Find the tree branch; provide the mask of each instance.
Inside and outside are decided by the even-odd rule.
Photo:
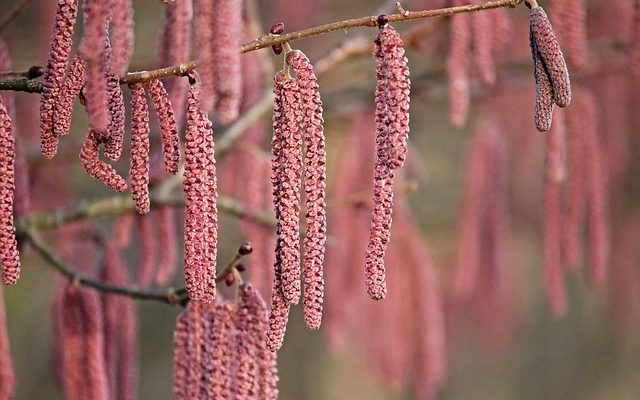
[[[377,27],[377,16],[367,16],[362,18],[350,19],[314,27],[281,35],[264,35],[241,46],[241,52],[246,53],[275,45],[294,41],[313,36],[340,30],[352,29],[362,27]],[[479,4],[451,7],[439,9],[416,11],[407,11],[403,13],[386,15],[388,22],[402,22],[437,17],[445,17],[460,13],[471,12],[504,7],[515,7],[523,0],[497,0]],[[197,61],[190,61],[178,65],[147,71],[129,72],[119,79],[122,84],[142,83],[149,80],[166,78],[172,76],[182,76],[197,67]],[[30,80],[23,78],[0,81],[0,90],[9,90],[33,93],[40,93],[42,89],[41,82],[36,80]]]
[[[176,289],[169,287],[165,289],[151,290],[134,287],[116,285],[86,276],[79,273],[71,266],[67,264],[57,256],[53,250],[48,247],[36,232],[31,231],[24,235],[31,245],[37,252],[43,260],[54,269],[79,285],[84,286],[107,293],[117,294],[138,300],[157,301],[171,305],[185,305],[189,300],[187,293],[185,288]],[[248,254],[241,252],[240,247],[236,253],[223,269],[218,272],[216,276],[216,282],[222,282],[229,273],[237,274],[236,265],[241,258]]]

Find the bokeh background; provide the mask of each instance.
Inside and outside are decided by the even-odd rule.
[[[445,67],[449,43],[448,20],[441,21],[435,31],[407,51],[412,77],[411,136],[415,189],[407,194],[423,237],[432,254],[445,300],[448,376],[438,399],[640,399],[640,342],[637,337],[640,306],[639,245],[637,135],[637,81],[632,78],[626,63],[626,51],[631,25],[631,1],[623,0],[588,0],[589,56],[587,66],[571,76],[576,83],[594,91],[599,102],[601,144],[621,157],[624,170],[618,183],[610,185],[613,254],[608,284],[595,289],[581,271],[567,275],[570,308],[563,318],[554,320],[547,308],[542,277],[542,197],[544,136],[533,128],[534,87],[528,39],[528,10],[522,5],[508,11],[514,28],[506,46],[495,56],[498,67],[497,83],[490,88],[472,78],[472,104],[467,124],[455,129],[449,121]],[[474,317],[474,304],[455,304],[449,299],[459,228],[465,156],[470,137],[482,121],[497,120],[509,144],[510,259],[507,274],[512,293],[504,313],[494,312],[494,324],[504,329],[490,335]],[[392,389],[377,373],[367,354],[377,351],[355,337],[339,352],[329,352],[322,332],[308,332],[304,326],[300,307],[294,307],[284,345],[279,354],[281,399],[413,399],[409,388]],[[17,399],[62,399],[54,379],[51,351],[51,300],[56,273],[27,248],[23,255],[24,270],[19,285],[5,289],[11,346],[18,379]],[[87,125],[81,112],[75,112],[73,133],[62,143],[60,156],[50,162],[39,158],[38,95],[19,93],[17,97],[17,125],[29,159],[34,205],[39,212],[77,204],[84,199],[111,195],[81,171],[77,156]],[[372,104],[375,79],[372,57],[367,55],[350,58],[319,80],[324,105],[329,155],[329,187],[340,159],[350,151],[342,147],[353,128],[353,115]],[[140,330],[140,374],[139,399],[172,399],[172,332],[178,308],[158,303],[139,302]],[[282,20],[290,31],[342,19],[375,14],[384,1],[264,1],[256,1],[264,28]],[[16,71],[46,63],[54,5],[52,0],[34,0],[1,36],[9,46]],[[157,68],[158,33],[162,23],[162,3],[157,0],[135,0],[136,43],[131,70]],[[315,61],[346,39],[361,36],[374,40],[375,31],[367,27],[309,38],[293,43]],[[226,216],[221,221],[220,260],[229,259],[242,237],[235,218]],[[433,8],[447,3],[439,0],[414,0],[402,2],[407,9]],[[262,49],[271,69],[280,67],[281,59]],[[109,232],[113,219],[96,220],[97,230]],[[18,0],[1,0],[0,19]],[[423,22],[396,24],[401,33]],[[620,253],[617,246],[624,238],[630,251]],[[128,256],[128,263],[136,265],[135,249]],[[174,283],[181,287],[180,273]],[[126,162],[117,167],[126,172]],[[270,121],[270,112],[262,120]]]

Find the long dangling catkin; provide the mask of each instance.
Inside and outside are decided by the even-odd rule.
[[[555,183],[562,184],[566,178],[566,153],[567,155],[566,140],[567,136],[565,119],[564,114],[561,110],[557,110],[555,115],[556,123],[553,130],[550,133],[551,138],[547,140],[551,143],[547,143],[547,162],[545,163],[547,179]]]
[[[243,2],[239,0],[215,1],[215,16],[214,30],[215,44],[213,48],[215,63],[214,78],[216,93],[216,110],[222,123],[227,124],[238,118],[241,103],[242,89],[241,58],[240,47],[244,24],[242,17]]]
[[[117,192],[123,192],[127,187],[125,180],[120,176],[118,174],[112,166],[104,162],[99,159],[98,142],[95,131],[90,130],[82,146],[80,154],[81,163],[85,171],[91,176]]]
[[[569,105],[571,101],[571,91],[569,74],[565,60],[548,18],[544,10],[539,7],[532,7],[530,11],[530,31],[532,47],[544,65],[544,69],[547,73],[553,90],[553,99],[556,104],[561,107],[565,107]]]
[[[447,63],[447,68],[449,99],[449,116],[452,123],[455,127],[460,127],[465,123],[468,113],[470,101],[470,93],[468,69],[468,60],[470,53],[471,34],[469,21],[470,17],[467,13],[461,13],[452,16],[450,35],[450,48]],[[463,5],[464,3],[456,0],[455,5]]]
[[[136,209],[139,214],[147,214],[150,210],[149,185],[149,153],[150,149],[149,134],[149,113],[144,88],[141,84],[134,84],[130,86],[132,120],[131,125],[131,148],[130,171],[130,180],[132,196],[135,203]]]
[[[139,287],[147,287],[152,283],[155,272],[156,256],[156,251],[154,231],[150,217],[137,215],[136,218],[137,240],[138,255],[137,260],[137,273],[136,282]]]
[[[2,287],[0,285],[0,399],[12,399],[15,391],[15,383],[16,385],[15,375],[11,358],[10,346],[7,329],[7,323],[4,296]]]
[[[157,115],[160,127],[162,148],[165,170],[172,174],[177,173],[180,158],[179,145],[179,136],[173,108],[163,84],[160,80],[154,79],[146,83],[147,89],[149,93]]]
[[[565,19],[565,23],[566,45],[568,61],[573,67],[580,68],[584,66],[587,60],[587,6],[584,0],[566,0],[567,13]]]
[[[117,161],[120,157],[123,151],[125,124],[125,110],[124,97],[120,85],[118,77],[113,74],[107,78],[108,107],[109,111],[109,122],[107,132],[101,138],[100,142],[104,144],[104,153],[107,158],[112,161]],[[132,109],[132,113],[135,118],[136,115],[136,109]]]
[[[53,30],[48,62],[44,74],[40,108],[40,124],[41,146],[42,155],[47,158],[52,158],[57,153],[58,140],[54,132],[54,111],[63,81],[66,67],[72,44],[74,27],[76,21],[78,4],[76,0],[59,0],[56,12],[56,18]]]
[[[185,205],[185,279],[190,298],[197,301],[210,302],[215,296],[215,289],[216,267],[215,262],[217,251],[217,212],[216,203],[217,193],[215,171],[215,161],[213,157],[213,139],[211,129],[212,125],[205,114],[199,109],[200,89],[200,84],[194,84],[189,87],[188,100],[188,111],[187,130],[185,138],[185,179],[184,183]]]
[[[551,81],[543,62],[539,55],[534,35],[533,28],[530,31],[530,43],[534,67],[534,75],[536,87],[535,107],[534,118],[535,125],[538,131],[543,132],[548,131],[551,127],[554,107],[553,92]]]
[[[258,296],[254,288],[249,284],[244,284],[240,286],[240,301],[235,317],[235,322],[236,334],[233,358],[236,363],[233,378],[233,387],[232,385],[233,398],[245,400],[255,398],[257,391],[257,387],[259,376],[257,346],[258,346],[257,339],[254,335],[256,322],[255,315],[257,306],[253,297]]]
[[[301,52],[296,50],[289,53],[287,57],[287,62],[295,72],[300,89],[301,99],[301,104],[304,110],[303,124],[305,128],[304,133],[305,152],[304,157],[304,184],[306,211],[306,234],[303,244],[305,257],[304,262],[304,311],[306,324],[309,329],[318,329],[321,323],[324,292],[323,266],[325,253],[326,231],[325,191],[326,185],[326,155],[323,122],[323,112],[317,80],[309,59]]]
[[[279,71],[274,77],[274,90],[273,131],[271,165],[271,178],[274,209],[276,220],[276,238],[274,266],[274,278],[271,296],[271,309],[269,317],[269,327],[267,335],[267,347],[273,352],[277,351],[282,345],[287,324],[290,305],[285,299],[283,293],[283,283],[281,275],[282,267],[282,236],[281,207],[284,173],[283,166],[285,162],[284,157],[284,123],[285,115],[283,103],[283,90],[285,78],[283,71]]]
[[[108,108],[107,79],[110,69],[106,46],[108,38],[109,2],[100,0],[87,0],[83,2],[84,30],[80,48],[80,54],[87,63],[86,74],[86,88],[85,95],[87,112],[90,126],[97,132],[105,132],[108,128]]]
[[[85,83],[85,70],[86,66],[84,61],[78,56],[76,56],[70,66],[65,80],[60,91],[60,94],[55,104],[55,112],[54,116],[55,122],[54,127],[56,136],[63,136],[68,134],[70,129],[73,109],[73,104],[78,96]]]
[[[302,133],[300,129],[303,118],[303,113],[301,107],[301,96],[298,83],[292,79],[284,80],[282,88],[282,155],[281,174],[282,180],[279,187],[279,210],[277,214],[281,229],[279,237],[281,243],[282,261],[281,271],[282,287],[282,294],[285,300],[292,304],[297,304],[300,297],[300,233],[299,224],[300,202],[300,192],[302,169]]]
[[[133,50],[135,33],[134,28],[134,10],[132,4],[132,0],[111,0],[110,10],[111,14],[110,22],[112,28],[111,43],[112,47],[111,72],[117,76],[123,76],[127,71]]]
[[[20,264],[18,246],[15,234],[14,217],[15,168],[15,141],[10,117],[6,108],[0,97],[0,171],[3,171],[0,175],[0,258],[2,262],[2,282],[6,285],[16,283],[20,275]]]

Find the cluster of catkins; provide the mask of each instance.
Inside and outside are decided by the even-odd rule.
[[[558,42],[553,31],[551,24],[544,10],[534,2],[532,6],[528,1],[527,5],[531,7],[530,14],[530,43],[534,65],[534,75],[536,84],[535,121],[536,128],[540,131],[546,131],[550,129],[552,121],[554,105],[561,107],[567,107],[571,101],[571,89],[569,75],[566,63]]]
[[[192,300],[178,317],[174,333],[174,399],[258,399],[262,400],[277,399],[278,395],[277,382],[278,381],[275,354],[267,348],[266,332],[268,316],[267,306],[260,296],[258,291],[249,284],[239,284],[239,303],[227,303],[218,299],[208,304]]]
[[[279,71],[274,78],[274,101],[271,180],[273,189],[275,214],[277,221],[276,232],[277,236],[271,311],[268,336],[269,349],[276,350],[282,345],[290,304],[297,304],[301,295],[300,272],[300,235],[299,218],[301,197],[300,192],[302,185],[305,195],[306,234],[303,241],[304,261],[303,279],[304,283],[304,314],[307,327],[314,330],[320,328],[324,290],[323,268],[326,236],[325,196],[326,162],[323,111],[316,77],[309,59],[300,50],[291,50],[285,56],[287,71]]]

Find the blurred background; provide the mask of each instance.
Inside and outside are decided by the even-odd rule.
[[[511,26],[495,49],[496,79],[492,86],[481,81],[469,50],[470,106],[467,119],[458,128],[450,122],[450,103],[447,76],[447,61],[452,38],[450,19],[396,23],[401,34],[420,28],[406,48],[412,78],[410,158],[398,185],[398,201],[409,203],[426,252],[430,253],[441,298],[446,351],[446,377],[439,390],[436,399],[639,399],[640,342],[637,335],[640,321],[640,279],[638,267],[640,236],[638,162],[638,81],[629,70],[627,56],[632,25],[632,2],[625,0],[587,0],[588,59],[583,65],[570,70],[574,90],[591,91],[597,102],[597,129],[605,173],[611,255],[608,278],[601,286],[589,282],[586,265],[566,274],[568,310],[556,319],[548,309],[543,276],[543,196],[545,135],[536,131],[533,123],[534,87],[528,31],[528,9],[523,5],[505,11]],[[333,346],[325,325],[317,333],[305,330],[300,306],[293,308],[284,344],[278,356],[280,399],[415,399],[413,387],[424,378],[407,363],[401,383],[391,381],[380,364],[380,346],[388,346],[391,352],[428,331],[396,336],[387,332],[384,340],[375,340],[376,330],[417,318],[420,310],[406,303],[394,320],[371,325],[357,314],[384,315],[380,304],[365,299],[365,285],[358,284],[354,293],[327,293],[328,308],[347,300],[352,303],[343,344]],[[496,126],[506,146],[506,185],[487,190],[504,190],[507,232],[501,237],[505,255],[499,274],[501,293],[488,301],[485,293],[476,293],[461,302],[452,294],[465,198],[465,172],[471,140],[486,121]],[[28,246],[22,254],[24,267],[19,285],[4,288],[12,353],[18,380],[17,399],[62,399],[54,378],[51,347],[51,302],[56,274]],[[373,149],[348,147],[359,129],[369,130],[373,139],[374,62],[369,49],[333,65],[318,78],[324,106],[329,166],[329,204],[341,204],[336,188],[344,160],[352,156],[369,164]],[[40,158],[38,131],[39,95],[16,93],[16,122],[19,138],[28,159],[33,212],[48,211],[113,194],[82,172],[77,156],[86,131],[86,118],[77,105],[72,134],[62,142],[59,155],[51,161]],[[139,317],[140,399],[172,399],[173,328],[179,308],[153,302],[137,302]],[[289,32],[342,19],[395,12],[391,1],[296,1],[252,1],[264,33],[275,22],[284,21]],[[55,1],[34,0],[1,35],[9,48],[15,71],[46,64]],[[157,0],[135,0],[135,50],[130,71],[158,68],[158,35],[163,22],[163,3]],[[317,62],[346,41],[362,38],[372,44],[376,30],[361,28],[313,37],[291,43]],[[245,235],[236,218],[226,215],[221,219],[219,262],[230,259]],[[225,176],[238,164],[220,159],[221,194],[235,198],[242,196],[242,183],[225,185]],[[442,0],[414,0],[401,2],[408,11],[446,6]],[[282,59],[265,48],[258,59],[270,73],[281,67]],[[389,274],[411,274],[401,253],[388,264]],[[338,222],[329,209],[329,262],[337,262],[330,254],[342,239],[331,235]],[[101,257],[99,250],[76,250],[88,264],[97,265]],[[108,236],[114,217],[95,220],[95,230]],[[138,260],[134,236],[125,254],[133,271]],[[259,121],[266,131],[263,149],[269,150],[271,111]],[[250,268],[272,268],[269,260],[249,259]],[[19,1],[2,0],[0,19]],[[345,263],[360,280],[364,264]],[[390,291],[388,300],[410,297],[408,292]],[[483,37],[477,27],[472,36],[471,50]],[[125,174],[128,168],[125,156],[116,168]],[[213,117],[216,134],[226,131]],[[173,286],[182,287],[180,267]],[[542,7],[553,7],[550,1],[540,0]],[[45,237],[55,242],[55,231]],[[82,32],[78,27],[74,49]],[[367,240],[367,225],[360,234]],[[576,9],[568,18],[579,18]]]

